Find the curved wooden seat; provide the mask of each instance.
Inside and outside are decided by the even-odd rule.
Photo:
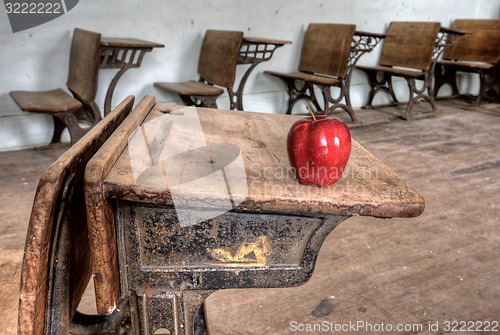
[[[21,278],[18,320],[18,335],[69,334],[72,319],[91,276],[90,255],[84,197],[83,177],[86,163],[128,114],[134,104],[134,97],[129,96],[111,113],[70,148],[43,173],[40,179],[34,200],[26,239]]]
[[[401,68],[386,66],[375,66],[371,67],[365,66],[357,66],[358,69],[365,71],[380,71],[384,72],[389,73],[395,76],[410,77],[412,77],[416,79],[423,79],[425,76],[425,72],[421,70],[417,70]]]
[[[459,68],[467,68],[481,70],[489,70],[494,68],[496,64],[488,63],[482,63],[470,61],[448,60],[440,60],[437,64],[444,65],[450,65]]]
[[[9,94],[23,111],[30,112],[52,114],[54,121],[54,132],[51,143],[59,142],[63,130],[66,126],[69,131],[72,145],[102,118],[100,112],[94,101],[97,87],[99,47],[101,35],[97,33],[75,28],[73,35],[70,54],[70,62],[67,86],[72,95],[61,89],[56,89],[42,92],[20,91],[13,91]],[[84,123],[83,128],[79,123]]]
[[[103,315],[109,314],[115,310],[119,303],[120,291],[116,234],[112,206],[101,191],[102,187],[102,179],[106,176],[114,161],[122,152],[127,145],[130,135],[144,120],[155,103],[155,97],[146,95],[134,109],[133,113],[122,123],[115,133],[111,135],[109,140],[101,147],[87,164],[84,178],[86,183],[85,198],[88,221],[90,241],[92,248],[92,265],[93,269],[97,312]]]
[[[339,84],[339,79],[337,78],[327,76],[323,75],[301,72],[283,73],[272,71],[266,71],[266,73],[283,78],[306,81],[314,84],[323,85],[330,85],[335,86]]]
[[[226,88],[231,97],[234,95],[233,89],[236,73],[236,66],[243,37],[243,32],[237,31],[207,30],[202,45],[199,58],[198,71],[200,78],[198,82],[192,81],[177,83],[155,82],[154,86],[164,90],[178,94],[185,104],[191,106],[217,108],[216,100],[224,91],[220,87]]]
[[[78,100],[69,95],[63,89],[56,89],[54,90],[41,92],[21,91],[15,91],[10,93],[21,109],[25,111],[44,113],[59,113],[77,110],[83,107],[83,104]]]

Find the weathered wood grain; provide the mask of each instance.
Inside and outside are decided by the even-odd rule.
[[[85,211],[83,201],[83,167],[101,145],[125,117],[133,106],[134,97],[129,97],[73,146],[69,149],[44,172],[40,179],[33,203],[26,239],[21,278],[18,325],[20,334],[40,335],[44,333],[47,318],[50,313],[74,313],[91,275],[90,260]],[[63,269],[72,273],[68,284],[69,300],[56,305],[48,301],[52,291],[58,289],[50,286],[53,280],[51,274],[57,262],[53,254],[58,244],[58,232],[61,225],[68,225],[71,230],[71,245],[69,253],[69,263],[71,268]],[[55,316],[63,318],[64,314]],[[66,315],[69,320],[71,315]]]
[[[85,195],[91,252],[97,308],[98,314],[108,314],[115,308],[120,294],[119,285],[118,265],[113,211],[102,190],[102,181],[117,158],[126,146],[130,134],[140,125],[155,103],[154,97],[146,95],[110,138],[96,153],[88,163],[85,172]]]
[[[241,152],[245,165],[245,176],[249,194],[232,193],[233,198],[244,199],[237,210],[244,211],[260,211],[276,213],[307,214],[367,215],[381,217],[393,217],[416,216],[420,214],[425,206],[423,198],[376,158],[354,141],[350,160],[340,181],[329,187],[321,188],[299,184],[289,164],[286,148],[286,136],[291,126],[301,116],[276,115],[259,113],[203,109],[199,107],[197,111],[207,146],[223,143],[235,145]],[[107,176],[104,185],[104,192],[110,196],[128,200],[174,206],[161,164],[151,167],[148,183],[137,183],[132,172],[130,150],[125,150]],[[210,188],[204,193],[200,183],[190,188],[183,188],[182,198],[208,203],[212,207],[217,201],[224,202],[228,195]],[[171,111],[175,106],[163,104],[157,104],[148,118],[161,117],[165,111]],[[168,135],[163,146],[170,148],[183,144]],[[218,162],[212,162],[214,172],[219,169]],[[231,156],[232,152],[226,151],[227,156]]]

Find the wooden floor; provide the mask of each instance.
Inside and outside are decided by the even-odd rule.
[[[423,195],[426,200],[426,209],[419,218],[386,220],[357,217],[347,220],[333,231],[323,245],[311,280],[303,286],[287,289],[228,290],[214,293],[206,300],[211,335],[361,333],[386,334],[445,334],[446,321],[500,321],[500,104],[486,104],[477,107],[461,100],[443,100],[438,102],[442,113],[435,116],[408,121],[397,119],[402,107],[388,107],[375,110],[359,110],[359,117],[367,123],[385,122],[352,129],[353,137],[378,157]],[[3,334],[15,334],[18,282],[25,234],[37,181],[42,171],[68,147],[60,147],[0,153],[0,322]],[[82,310],[92,311],[92,295],[90,289]],[[352,331],[334,332],[339,327],[358,326]],[[309,331],[311,327],[322,327],[316,331]],[[440,331],[434,330],[438,322]],[[398,327],[407,328],[398,332]]]

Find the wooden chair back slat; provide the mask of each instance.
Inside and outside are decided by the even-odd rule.
[[[313,23],[308,26],[303,42],[299,67],[299,71],[311,73],[323,74],[338,77],[344,77],[346,73],[348,63],[348,59],[351,48],[352,40],[355,30],[355,25],[349,24],[323,24]]]
[[[90,256],[83,185],[84,169],[87,162],[132,109],[134,97],[130,96],[94,127],[79,141],[71,147],[42,174],[35,196],[28,228],[21,277],[18,322],[18,335],[40,335],[50,333],[55,333],[55,329],[48,329],[56,319],[68,322],[75,311],[91,276]],[[54,325],[60,333],[65,333],[60,329],[69,329],[69,324]],[[58,253],[58,247],[68,248],[62,253]],[[69,259],[60,259],[64,253]],[[58,267],[62,262],[68,266]],[[66,283],[65,287],[61,287],[61,283]],[[61,291],[65,294],[58,295]]]
[[[418,69],[425,71],[430,68],[432,61],[432,57],[437,36],[440,29],[440,22],[391,22],[386,32],[386,37],[383,43],[381,58],[379,64],[385,66],[400,67]]]
[[[120,294],[120,289],[117,246],[114,217],[112,205],[106,198],[103,192],[103,181],[118,157],[128,144],[129,137],[141,124],[155,103],[154,96],[146,96],[141,101],[105,143],[101,147],[87,164],[85,174],[85,199],[90,237],[92,265],[94,277],[96,304],[98,314],[109,314],[116,308]]]
[[[243,38],[243,32],[235,31],[207,30],[202,44],[198,66],[198,72],[202,78],[211,84],[232,88],[234,84],[236,72],[236,65]]]
[[[495,64],[500,61],[500,20],[496,19],[456,19],[452,25],[452,29],[467,33],[462,36],[449,48],[444,52],[443,59],[450,60],[461,60],[483,62]]]
[[[100,42],[101,34],[85,30],[75,27],[72,41],[70,55],[69,73],[67,83],[67,87],[76,95],[85,101],[90,102],[94,100],[96,94],[98,73],[98,60],[100,49]]]

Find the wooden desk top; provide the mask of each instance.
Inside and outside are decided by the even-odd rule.
[[[103,186],[105,197],[170,206],[174,204],[169,190],[165,166],[182,176],[179,183],[183,184],[182,197],[188,206],[194,200],[198,204],[209,203],[211,207],[219,201],[227,201],[227,190],[218,191],[196,176],[206,176],[209,172],[220,171],[240,155],[244,163],[244,173],[230,176],[237,183],[247,185],[247,189],[239,187],[231,189],[233,199],[242,201],[235,211],[317,215],[357,215],[383,217],[410,217],[420,215],[425,207],[424,200],[418,193],[354,140],[350,159],[342,177],[336,184],[322,188],[301,185],[297,181],[289,165],[286,146],[287,133],[294,122],[304,116],[294,116],[197,108],[197,113],[206,142],[206,149],[192,150],[192,155],[186,161],[186,140],[182,141],[177,136],[169,135],[171,123],[175,124],[176,112],[171,112],[185,107],[166,104],[156,104],[142,124],[149,124],[140,131],[150,139],[130,142],[118,158],[105,178]],[[166,151],[181,153],[177,158],[162,164],[162,155]],[[209,163],[203,156],[209,150],[211,156]],[[148,159],[158,160],[157,164],[146,163]],[[135,177],[132,171],[132,163],[135,169]],[[135,162],[131,163],[131,152]],[[196,181],[190,186],[186,183]]]
[[[139,39],[131,38],[122,38],[102,37],[100,41],[100,47],[107,47],[130,48],[145,48],[164,47],[164,45],[159,43],[147,41]]]
[[[292,44],[292,42],[288,40],[281,40],[265,38],[255,37],[243,37],[243,42],[253,43],[258,44],[272,44],[279,45]]]

